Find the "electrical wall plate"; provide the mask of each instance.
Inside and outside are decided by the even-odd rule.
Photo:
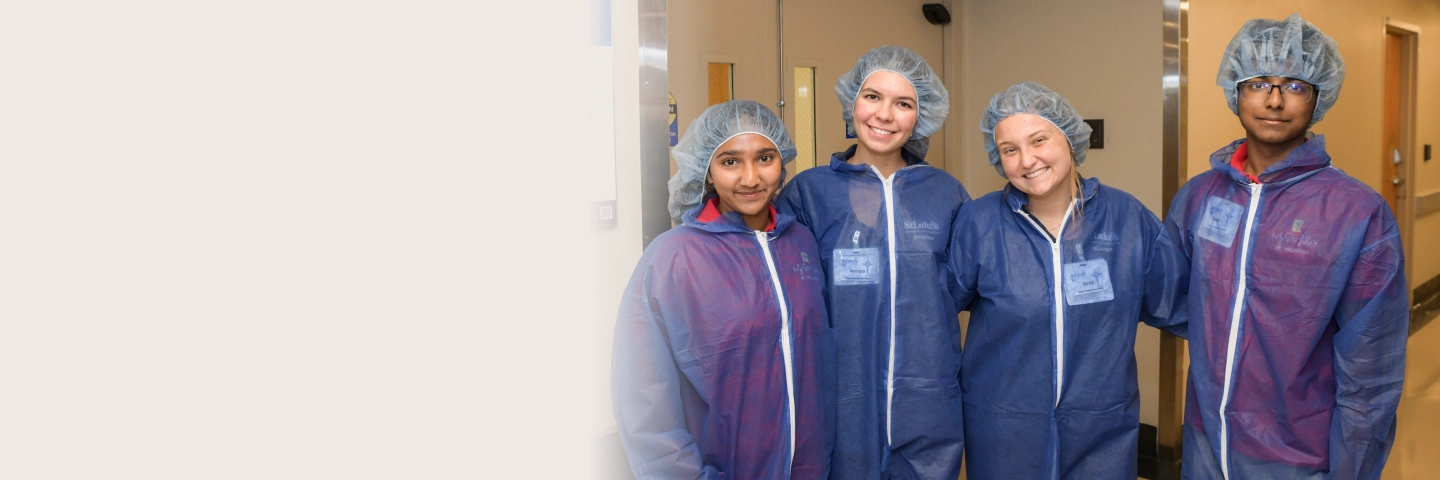
[[[1089,140],[1089,149],[1103,149],[1105,144],[1104,139],[1104,119],[1087,119],[1083,121],[1088,124],[1092,130]]]
[[[593,228],[609,228],[616,227],[618,223],[615,200],[609,200],[605,201],[591,202],[591,223]]]

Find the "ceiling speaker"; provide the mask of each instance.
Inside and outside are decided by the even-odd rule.
[[[949,11],[943,4],[935,3],[929,3],[922,6],[923,13],[928,22],[935,25],[945,25],[951,22],[951,17]]]

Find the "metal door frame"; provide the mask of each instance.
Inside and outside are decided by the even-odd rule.
[[[1186,119],[1188,108],[1188,0],[1163,0],[1163,77],[1162,204],[1162,214],[1168,216],[1172,199],[1188,178],[1186,171],[1188,142]],[[1188,354],[1185,340],[1162,331],[1160,348],[1159,417],[1157,446],[1160,463],[1156,478],[1179,478],[1182,450],[1185,393],[1188,364],[1185,360]]]
[[[668,32],[666,0],[638,0],[639,30],[639,111],[641,198],[642,248],[647,247],[655,237],[671,228],[672,224],[668,210],[668,190],[667,183],[670,172],[668,121]]]

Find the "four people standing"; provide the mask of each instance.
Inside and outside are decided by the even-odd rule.
[[[1403,257],[1395,221],[1378,193],[1329,165],[1323,138],[1308,133],[1337,100],[1345,66],[1333,41],[1296,15],[1284,20],[1247,22],[1228,47],[1217,79],[1247,135],[1211,156],[1213,169],[1194,178],[1178,192],[1164,224],[1131,195],[1080,175],[1091,130],[1064,97],[1036,83],[1022,82],[994,96],[980,124],[990,162],[1009,184],[973,202],[956,178],[924,162],[929,142],[949,114],[948,92],[923,58],[904,47],[881,47],[866,53],[835,85],[846,121],[856,131],[857,144],[780,188],[794,149],[780,121],[762,104],[740,101],[716,105],[694,121],[673,153],[680,172],[671,180],[671,212],[679,225],[647,247],[626,292],[616,330],[613,385],[617,423],[633,470],[639,478],[758,478],[955,479],[964,454],[967,478],[1135,478],[1139,401],[1133,345],[1139,321],[1190,339],[1192,362],[1186,409],[1184,474],[1185,478],[1378,478],[1394,437],[1408,326]],[[962,357],[957,314],[972,312]]]

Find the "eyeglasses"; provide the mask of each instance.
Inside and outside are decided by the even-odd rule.
[[[1266,82],[1250,81],[1252,82],[1240,82],[1237,87],[1241,98],[1248,101],[1263,101],[1269,97],[1274,89],[1279,88],[1283,100],[1288,101],[1297,101],[1304,103],[1311,101],[1315,96],[1317,90],[1312,84],[1297,82],[1292,82],[1277,84],[1273,84]]]

